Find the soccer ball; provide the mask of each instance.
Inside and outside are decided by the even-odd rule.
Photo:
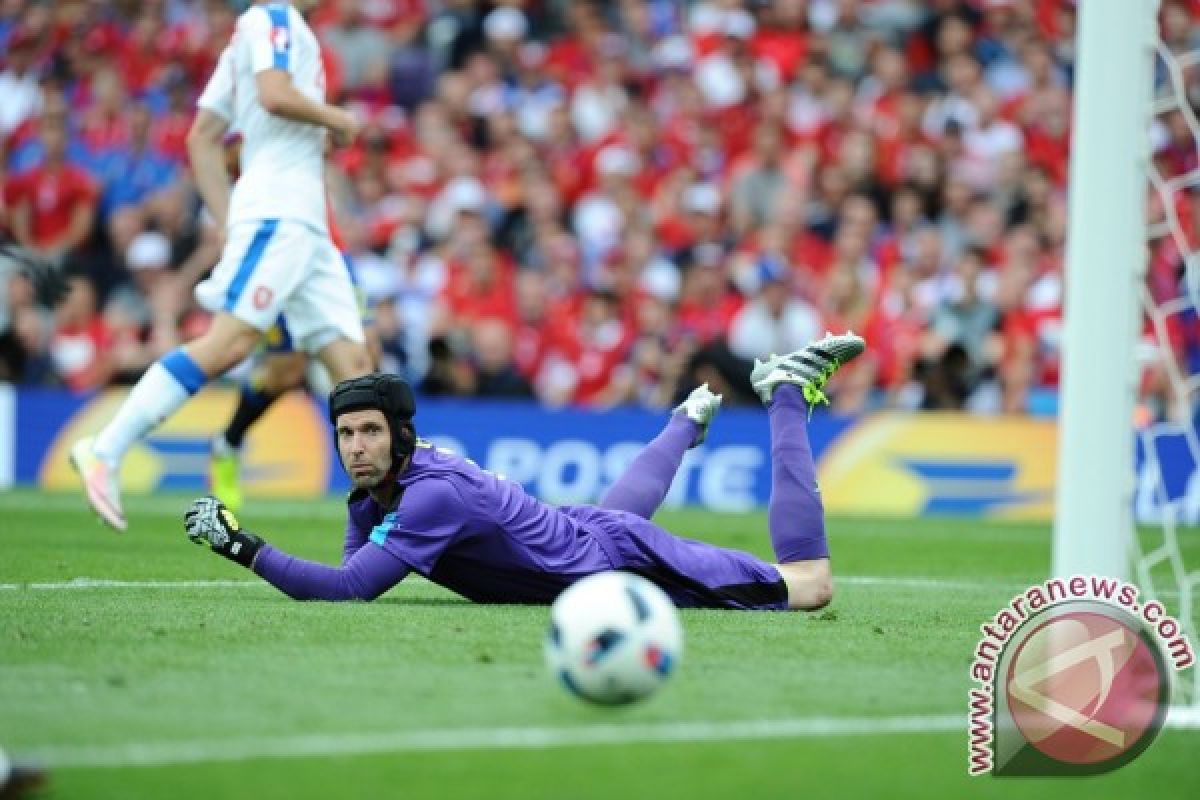
[[[675,607],[664,592],[646,579],[632,574],[614,571],[595,574],[577,582],[561,593],[552,606],[550,626],[544,648],[547,665],[552,675],[577,697],[602,705],[623,705],[645,698],[656,690],[677,665],[682,653],[683,635]]]

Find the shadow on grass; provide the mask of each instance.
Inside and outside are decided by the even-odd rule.
[[[450,597],[384,597],[373,600],[372,605],[426,606],[433,607],[472,606],[477,605],[464,598]]]
[[[468,607],[483,610],[526,610],[549,609],[549,604],[537,603],[477,603],[460,597],[383,597],[373,601],[373,605],[383,604],[401,606],[450,607]]]

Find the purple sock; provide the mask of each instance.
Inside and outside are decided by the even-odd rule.
[[[822,502],[817,487],[814,463],[807,432],[808,408],[799,388],[786,384],[776,389],[768,409],[771,443],[772,483],[768,509],[768,525],[773,548],[779,563],[826,558],[828,554]]]
[[[683,413],[673,414],[663,431],[638,454],[630,465],[606,493],[599,505],[604,508],[627,511],[646,519],[650,519],[663,501],[687,450],[694,443],[699,427]]]

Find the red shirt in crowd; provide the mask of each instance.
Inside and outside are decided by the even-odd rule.
[[[587,406],[603,400],[603,394],[612,382],[616,369],[624,362],[631,343],[627,336],[623,338],[611,347],[602,347],[590,342],[580,342],[577,348],[571,354],[571,360],[577,372],[578,380],[573,398],[574,403]]]
[[[703,305],[695,301],[685,300],[679,304],[677,318],[679,326],[684,332],[693,336],[701,343],[708,343],[725,335],[730,329],[734,318],[743,305],[742,299],[734,293],[728,291],[713,305]]]
[[[771,64],[779,71],[779,75],[785,83],[793,80],[808,56],[808,41],[803,31],[767,28],[757,32],[751,43],[751,49],[756,57]]]
[[[517,317],[516,301],[513,289],[514,283],[514,269],[511,262],[497,255],[492,268],[493,272],[490,282],[485,284],[476,280],[465,265],[454,263],[448,265],[446,282],[442,294],[442,300],[447,310],[459,322],[471,322],[491,318],[501,319],[515,330]]]
[[[1062,310],[1059,305],[1042,308],[1021,308],[1010,311],[1006,316],[1002,325],[1002,331],[1011,354],[1020,343],[1032,348],[1034,365],[1033,382],[1037,386],[1057,387],[1059,379],[1062,331]]]
[[[581,323],[553,326],[553,330],[547,335],[546,350],[557,354],[570,363],[574,371],[576,382],[571,399],[574,404],[589,405],[601,401],[612,380],[617,369],[625,362],[634,339],[633,329],[617,318],[608,321],[589,335]]]
[[[90,152],[95,153],[113,149],[125,149],[130,139],[130,128],[127,118],[122,115],[106,116],[98,111],[85,117],[80,128],[80,137]]]
[[[180,164],[184,164],[188,162],[187,137],[192,121],[192,114],[188,112],[181,112],[171,111],[155,120],[152,127],[151,139],[154,147],[167,157]]]
[[[94,205],[98,197],[98,188],[86,171],[72,164],[65,164],[58,168],[38,167],[13,177],[8,182],[4,190],[5,203],[10,211],[24,205],[29,206],[31,236],[36,247],[52,247],[68,229],[76,209],[83,205]]]

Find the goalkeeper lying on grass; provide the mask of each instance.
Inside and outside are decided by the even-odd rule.
[[[821,608],[832,599],[832,582],[823,516],[807,434],[808,406],[824,399],[822,390],[832,373],[865,349],[861,337],[831,334],[799,351],[757,363],[750,378],[769,412],[773,484],[768,509],[770,537],[779,564],[766,563],[749,554],[677,537],[649,521],[666,494],[686,450],[702,441],[722,399],[702,385],[676,410],[665,428],[637,457],[597,506],[551,507],[528,495],[521,486],[480,468],[474,462],[418,441],[412,421],[416,406],[409,386],[397,377],[377,373],[339,383],[330,396],[330,411],[340,458],[355,487],[350,495],[342,566],[333,567],[292,557],[242,528],[225,506],[211,496],[194,501],[184,518],[187,536],[253,571],[294,599],[373,600],[413,571],[475,602],[549,603],[568,585],[590,574],[617,568],[639,574],[663,588],[678,606],[769,610]]]

